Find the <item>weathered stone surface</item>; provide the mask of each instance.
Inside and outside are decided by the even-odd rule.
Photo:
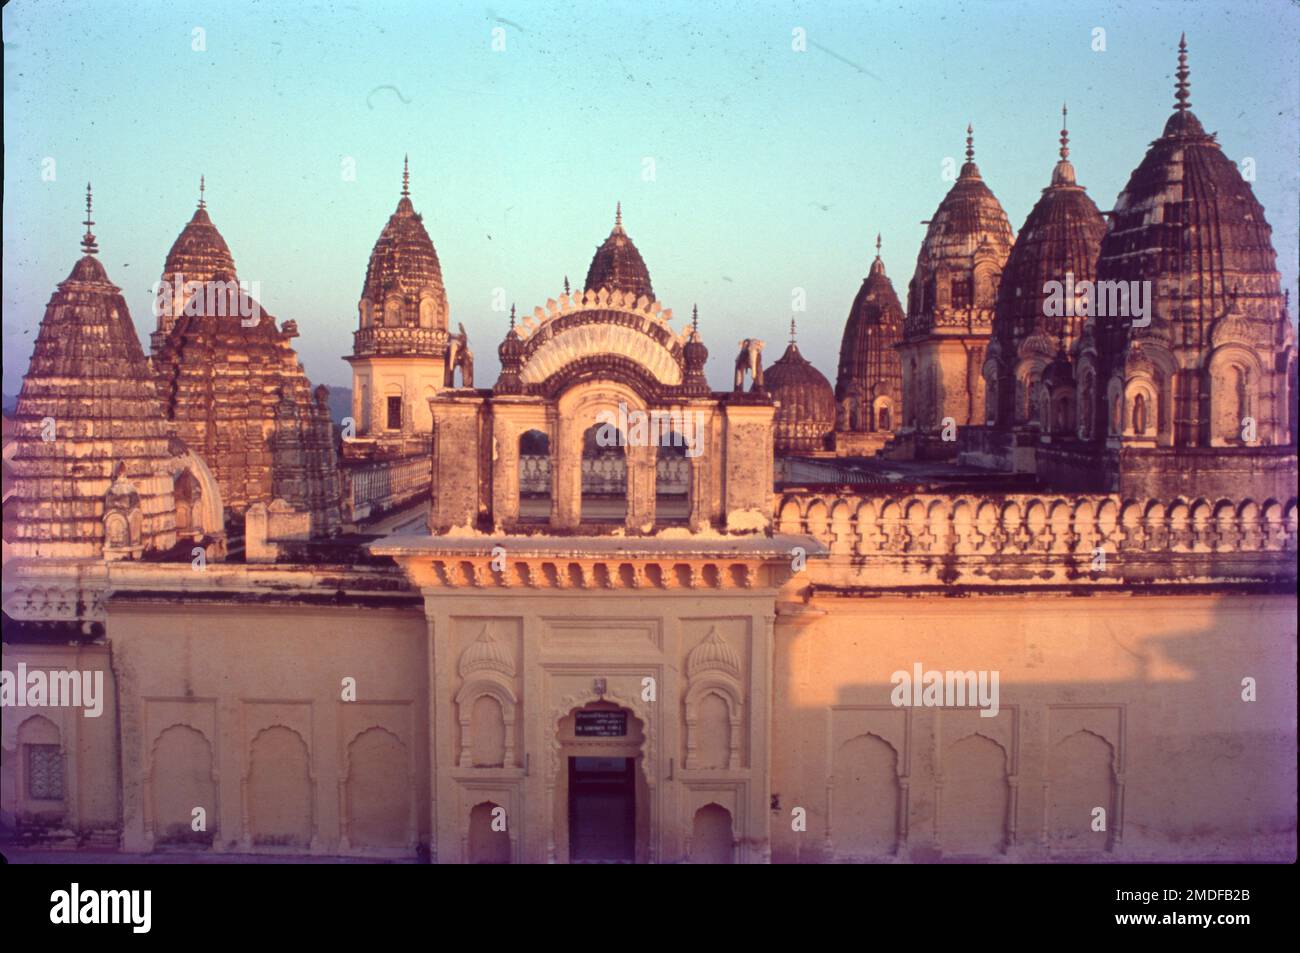
[[[903,404],[901,366],[897,345],[901,340],[905,316],[880,255],[880,239],[877,235],[877,254],[852,304],[842,337],[835,391],[837,447],[841,444],[840,435],[873,433],[890,434],[897,428]]]
[[[90,230],[88,189],[88,228],[82,247],[85,253],[51,297],[41,322],[14,415],[14,504],[6,506],[4,534],[13,555],[38,557],[117,558],[172,548],[176,541],[173,479],[167,468],[172,432],[159,403],[154,381],[120,289],[109,281]]]
[[[904,398],[904,429],[915,433],[940,431],[948,417],[959,426],[983,423],[985,405],[982,367],[991,332],[997,288],[1014,236],[1002,207],[982,179],[976,163],[968,127],[967,159],[952,187],[930,220],[909,287],[904,339],[900,352]]]
[[[1088,316],[1072,295],[1065,301],[1069,289],[1096,280],[1096,258],[1107,225],[1083,187],[1077,183],[1069,155],[1068,132],[1062,128],[1060,158],[1053,170],[1051,181],[1023,224],[1007,259],[998,290],[992,340],[984,368],[988,423],[1001,429],[1052,430],[1052,414],[1043,405],[1053,389],[1042,387],[1046,368],[1058,356],[1074,355],[1077,364],[1080,335]],[[1066,426],[1061,430],[1076,430],[1074,395],[1070,394]],[[1094,382],[1087,389],[1095,394],[1095,367],[1085,372]],[[1086,424],[1081,420],[1076,423],[1081,431]]]
[[[164,282],[185,270],[187,285],[191,274],[209,276],[190,291],[174,316],[159,315],[159,331],[155,336],[154,367],[166,416],[175,423],[177,434],[205,460],[218,481],[229,518],[240,520],[249,505],[283,499],[298,510],[310,513],[314,534],[327,535],[339,530],[341,486],[332,424],[322,387],[315,394],[289,341],[297,335],[295,321],[278,326],[274,317],[240,285],[227,249],[203,207],[201,229],[192,221],[183,233],[165,267]]]

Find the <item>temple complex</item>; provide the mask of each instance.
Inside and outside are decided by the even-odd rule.
[[[276,321],[242,282],[203,197],[163,264],[150,359],[97,253],[88,203],[83,253],[48,302],[4,445],[4,671],[103,679],[96,707],[28,697],[5,713],[0,740],[0,836],[14,843],[147,854],[322,857],[450,863],[1293,862],[1296,856],[1297,353],[1265,212],[1232,161],[1190,111],[1186,44],[1181,45],[1174,112],[1108,213],[1077,182],[1064,127],[1052,176],[1017,237],[975,163],[969,128],[966,161],[929,224],[902,309],[878,250],[844,325],[835,386],[791,343],[768,367],[753,329],[660,300],[620,208],[581,285],[498,316],[469,313],[452,325],[440,261],[403,175],[401,195],[369,258],[352,339],[352,412],[336,424],[294,353],[295,321]],[[498,341],[499,377],[475,382],[466,324]],[[715,390],[705,373],[712,353],[729,379]]]

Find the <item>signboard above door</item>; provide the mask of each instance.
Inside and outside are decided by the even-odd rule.
[[[627,735],[627,712],[620,710],[615,711],[575,711],[575,735],[579,737],[623,737]]]

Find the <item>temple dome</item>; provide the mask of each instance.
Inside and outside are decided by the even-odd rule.
[[[1107,225],[1094,203],[1077,181],[1069,158],[1068,132],[1063,121],[1058,158],[1050,182],[1025,220],[1006,261],[998,289],[990,358],[996,362],[997,424],[1027,423],[1033,415],[1028,403],[1031,382],[1059,349],[1071,350],[1081,331],[1087,314],[1074,314],[1072,288],[1096,279],[1096,258]],[[1060,290],[1054,301],[1050,284]]]
[[[1236,290],[1253,299],[1273,299],[1277,306],[1273,317],[1280,320],[1280,279],[1265,213],[1234,161],[1225,155],[1213,134],[1207,134],[1188,108],[1184,44],[1182,52],[1176,107],[1160,138],[1153,142],[1116,201],[1111,226],[1101,244],[1097,276],[1103,280],[1148,280],[1163,283],[1151,325],[1144,332],[1182,341],[1185,337],[1173,329],[1174,323],[1185,324],[1195,340]],[[1179,288],[1185,288],[1185,303],[1177,301]]]
[[[962,166],[959,176],[936,210],[929,224],[922,246],[922,255],[936,263],[955,258],[965,264],[982,243],[1009,249],[1015,237],[1002,206],[982,178],[978,167],[973,160],[973,148],[968,134],[967,162]]]
[[[167,255],[164,267],[164,280],[170,281],[173,276],[183,275],[185,281],[207,282],[219,272],[232,276],[236,275],[235,263],[227,244],[208,214],[201,184],[199,204],[190,220],[177,237]]]
[[[853,301],[843,334],[834,397],[838,408],[837,429],[862,432],[877,429],[874,413],[876,398],[888,397],[891,413],[896,413],[901,403],[901,363],[895,346],[901,338],[904,319],[903,310],[880,256],[880,239],[878,235],[876,256]]]
[[[438,255],[419,214],[415,211],[409,195],[409,169],[404,169],[402,193],[398,203],[372,249],[362,290],[362,327],[368,323],[367,305],[374,316],[383,315],[383,321],[375,317],[374,324],[447,328],[448,306]],[[396,317],[389,315],[390,301],[397,307]]]
[[[609,236],[597,250],[593,258],[586,277],[585,289],[597,291],[603,288],[633,294],[633,301],[643,296],[649,301],[655,300],[651,279],[641,255],[623,227],[621,219],[621,203],[617,206],[615,224]]]
[[[1120,383],[1137,344],[1156,368],[1154,379],[1161,408],[1169,408],[1179,392],[1187,410],[1159,412],[1157,418],[1161,443],[1188,446],[1204,445],[1213,440],[1237,440],[1241,415],[1233,365],[1250,380],[1246,387],[1258,395],[1261,443],[1287,442],[1287,414],[1272,395],[1285,393],[1283,356],[1293,347],[1269,225],[1263,208],[1235,162],[1224,154],[1214,134],[1208,134],[1190,110],[1186,42],[1180,41],[1174,112],[1116,200],[1109,227],[1100,245],[1096,277],[1103,282],[1149,282],[1148,323],[1136,325],[1128,313],[1098,317],[1098,351],[1106,377]],[[1195,393],[1204,384],[1210,389],[1209,400]]]
[[[992,311],[998,276],[1015,239],[1005,211],[984,181],[974,160],[972,129],[968,126],[966,161],[961,168],[959,176],[932,216],[919,252],[915,271],[909,286],[907,336],[922,337],[935,328],[935,311]]]
[[[768,395],[778,403],[774,423],[774,444],[777,452],[804,452],[825,449],[827,439],[835,424],[835,395],[827,378],[802,356],[793,338],[792,321],[792,339],[783,355],[764,372],[763,386]]]

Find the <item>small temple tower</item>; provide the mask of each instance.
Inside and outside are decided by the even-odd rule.
[[[937,440],[948,419],[958,427],[985,423],[983,364],[991,333],[998,283],[1014,239],[1006,214],[982,178],[974,159],[973,130],[968,124],[966,158],[957,179],[928,224],[908,291],[907,315],[900,352],[904,401],[903,431],[911,437],[911,452],[920,455],[951,456],[957,444]]]
[[[1099,281],[1121,283],[1127,295],[1116,294],[1107,314],[1096,317],[1098,380],[1093,411],[1105,449],[1106,488],[1136,496],[1294,494],[1296,474],[1296,348],[1265,212],[1237,167],[1191,111],[1185,38],[1180,41],[1174,111],[1116,201],[1111,225],[1101,244],[1097,272]]]
[[[1004,468],[1020,471],[1034,470],[1035,450],[1041,441],[1058,442],[1090,437],[1092,425],[1089,414],[1080,414],[1077,391],[1094,394],[1096,374],[1089,329],[1086,360],[1078,361],[1084,328],[1089,319],[1087,290],[1096,279],[1096,258],[1107,225],[1092,200],[1077,180],[1070,159],[1066,107],[1062,108],[1059,156],[1048,185],[1026,219],[1009,254],[998,290],[992,340],[983,369],[988,425],[1002,440],[995,449]]]
[[[870,455],[883,447],[898,425],[902,406],[901,364],[897,347],[902,337],[904,313],[881,258],[881,237],[877,235],[876,256],[852,304],[843,334],[834,396],[836,405],[835,448],[838,455]]]
[[[827,378],[804,358],[797,347],[795,323],[792,319],[790,341],[783,355],[766,370],[764,388],[777,405],[774,423],[774,449],[777,454],[813,453],[826,450],[835,422],[836,403],[833,391]]]
[[[459,335],[449,333],[448,303],[437,252],[409,195],[409,163],[405,162],[400,200],[372,249],[358,306],[359,324],[354,334],[353,353],[345,358],[352,367],[354,432],[363,444],[402,445],[422,442],[427,447],[432,421],[427,400],[452,384],[457,366],[462,370],[463,386],[472,386],[472,362],[463,330]],[[345,453],[372,452],[374,447],[350,447],[345,444]]]
[[[595,252],[583,291],[567,290],[518,318],[512,307],[509,329],[499,347],[502,372],[491,392],[449,388],[430,401],[433,417],[433,478],[429,527],[435,536],[477,531],[571,536],[651,534],[667,527],[692,531],[764,532],[771,527],[770,502],[774,480],[772,399],[757,383],[748,391],[712,393],[703,374],[709,352],[700,337],[698,315],[680,330],[671,324],[672,313],[654,298],[648,268],[622,225],[620,205],[612,232]],[[829,385],[824,380],[828,431],[834,414]]]
[[[656,300],[647,267],[641,255],[623,227],[620,201],[616,206],[615,223],[608,237],[597,249],[588,270],[585,285],[585,290],[596,291],[603,289],[631,294],[633,302],[643,296],[649,301]]]
[[[155,298],[156,329],[151,335],[151,351],[156,358],[176,320],[184,313],[185,305],[195,289],[221,277],[233,277],[236,273],[233,257],[223,237],[212,222],[206,207],[205,192],[205,177],[201,175],[198,205],[193,215],[169,250]]]
[[[138,558],[147,552],[171,549],[177,542],[174,484],[170,468],[174,452],[171,427],[161,409],[147,361],[120,289],[108,280],[91,227],[91,189],[87,185],[83,254],[48,302],[14,412],[14,492],[4,507],[4,534],[9,556],[90,560]]]

